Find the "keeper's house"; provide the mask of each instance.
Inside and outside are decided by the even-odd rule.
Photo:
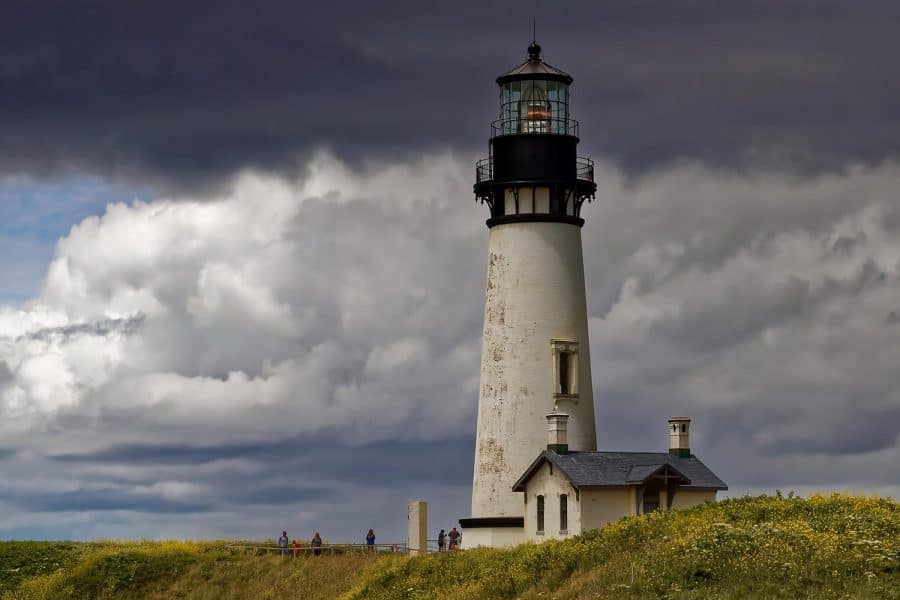
[[[690,452],[689,439],[690,419],[679,417],[669,419],[670,449],[668,453],[652,452],[569,452],[566,437],[568,415],[555,411],[547,416],[549,438],[547,448],[538,456],[514,485],[513,490],[524,494],[524,540],[537,542],[552,538],[567,538],[618,520],[622,517],[640,515],[654,510],[685,508],[716,499],[717,492],[728,488],[712,471]]]

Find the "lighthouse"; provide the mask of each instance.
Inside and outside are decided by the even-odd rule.
[[[581,233],[583,204],[594,198],[593,162],[576,154],[579,141],[578,122],[570,117],[569,98],[573,77],[543,61],[540,47],[535,41],[527,48],[527,61],[498,77],[500,118],[491,124],[490,155],[476,164],[475,198],[489,208],[489,242],[471,517],[461,519],[465,547],[511,545],[524,541],[525,494],[512,489],[525,469],[547,445],[547,414],[567,414],[566,439],[568,451],[596,451],[596,441]]]

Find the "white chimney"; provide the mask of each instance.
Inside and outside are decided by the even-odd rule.
[[[691,421],[688,417],[673,417],[668,420],[669,430],[669,453],[681,457],[691,457],[689,434]]]
[[[568,452],[567,433],[567,423],[569,418],[568,414],[554,409],[554,411],[546,415],[548,430],[548,438],[547,449],[561,454]]]

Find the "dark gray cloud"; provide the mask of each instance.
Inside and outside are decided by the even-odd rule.
[[[0,171],[46,174],[73,169],[182,185],[228,176],[239,168],[292,169],[314,148],[327,147],[350,159],[411,157],[424,149],[452,147],[467,152],[483,148],[496,110],[493,77],[522,59],[535,15],[547,59],[575,75],[574,115],[581,120],[585,148],[639,171],[685,157],[737,167],[760,164],[789,169],[835,168],[849,161],[877,161],[897,153],[900,136],[900,84],[893,75],[900,44],[895,33],[900,7],[886,0],[761,1],[673,3],[662,0],[630,3],[563,2],[535,11],[519,2],[455,2],[450,4],[334,2],[313,5],[281,1],[254,8],[242,2],[28,2],[4,2],[0,36]]]
[[[45,522],[64,522],[63,529],[30,529],[28,537],[94,537],[73,529],[72,513],[88,513],[99,526],[135,527],[136,516],[116,517],[118,511],[164,516],[168,524],[189,518],[181,535],[214,535],[261,538],[271,529],[286,527],[293,533],[300,518],[294,515],[298,508],[311,513],[301,518],[313,529],[321,529],[334,539],[347,540],[373,526],[389,541],[400,541],[405,507],[404,495],[428,497],[432,502],[432,523],[450,524],[460,517],[471,474],[474,439],[469,436],[428,441],[380,442],[353,446],[337,443],[328,436],[318,434],[307,437],[244,445],[236,444],[201,448],[182,445],[142,445],[108,447],[91,452],[59,454],[32,453],[11,461],[4,469],[7,485],[0,494],[0,503],[40,516]],[[17,530],[0,524],[5,535],[16,535]]]
[[[269,464],[273,475],[282,475],[320,482],[323,478],[348,483],[375,483],[379,482],[460,480],[469,477],[474,453],[474,436],[452,436],[431,442],[418,440],[393,441],[389,440],[356,445],[336,444],[334,436],[326,432],[300,438],[275,440],[268,443],[236,444],[202,447],[179,445],[121,445],[84,453],[51,454],[46,457],[53,461],[86,465],[97,464],[157,466],[205,465],[213,462],[240,459]],[[427,461],[422,461],[422,456],[429,456]]]
[[[124,335],[128,335],[136,333],[146,320],[146,316],[139,314],[132,317],[109,319],[103,319],[98,321],[57,327],[40,329],[19,337],[16,341],[20,342],[26,340],[47,341],[54,338],[64,341],[72,337],[82,335],[105,337],[115,332]],[[2,368],[0,366],[0,382],[3,375]]]
[[[231,502],[241,504],[280,504],[295,505],[299,503],[335,496],[332,490],[313,487],[306,485],[287,483],[277,483],[259,486],[251,486],[241,485],[233,489],[224,488],[220,490],[224,495],[224,499]]]
[[[182,513],[194,513],[210,510],[210,505],[169,500],[157,494],[136,493],[128,490],[100,489],[78,489],[70,491],[51,492],[34,490],[24,491],[9,486],[6,491],[0,493],[0,500],[10,502],[30,511],[43,512],[122,511],[120,510],[137,511],[153,514]]]

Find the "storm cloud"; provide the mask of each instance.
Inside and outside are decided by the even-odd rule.
[[[574,116],[581,120],[584,149],[637,173],[687,158],[740,169],[761,165],[789,171],[839,168],[849,160],[876,163],[897,153],[900,136],[900,84],[893,75],[900,44],[895,33],[900,14],[897,4],[883,0],[774,2],[770,1],[674,3],[659,0],[635,3],[564,2],[537,8],[518,2],[460,3],[429,5],[415,2],[306,4],[279,0],[252,11],[242,2],[29,2],[4,2],[0,31],[0,171],[46,176],[79,171],[148,182],[170,189],[222,181],[245,167],[274,172],[300,172],[314,151],[327,147],[340,158],[363,164],[404,159],[449,148],[465,153],[486,150],[487,125],[497,114],[495,76],[523,60],[534,17],[547,60],[575,75]]]

